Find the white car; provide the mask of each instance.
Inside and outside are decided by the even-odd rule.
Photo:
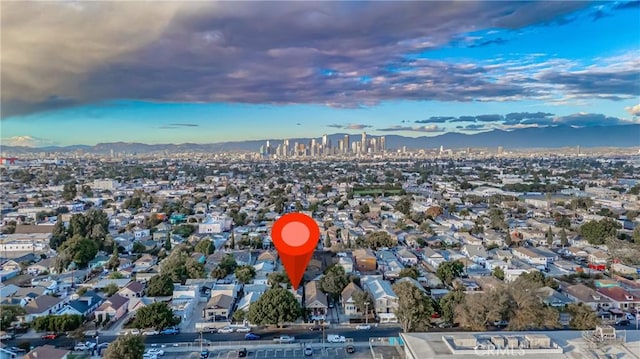
[[[218,330],[218,333],[233,333],[234,329],[233,328],[226,326],[228,327],[224,327]]]
[[[146,351],[146,354],[159,356],[163,356],[164,355],[164,351],[160,349],[155,348],[151,348]]]
[[[371,329],[371,325],[365,324],[360,324],[362,325],[357,325],[356,328],[358,330],[367,330]]]
[[[241,327],[236,329],[236,332],[243,333],[247,333],[251,331],[252,330],[248,327]]]
[[[158,359],[158,356],[157,355],[149,354],[145,353],[143,356],[143,359]]]
[[[131,330],[130,334],[135,335],[140,335],[140,331],[138,329],[134,329],[132,330]]]
[[[74,350],[77,351],[84,351],[90,349],[83,343],[79,343],[75,345]]]
[[[328,335],[327,340],[330,343],[344,343],[346,342],[346,338],[344,336],[336,335]]]
[[[141,334],[147,336],[152,336],[157,335],[160,333],[156,330],[149,330],[145,331]]]

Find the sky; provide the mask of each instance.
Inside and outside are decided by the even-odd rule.
[[[38,147],[111,142],[174,143],[206,143],[273,138],[317,137],[333,133],[417,136],[434,136],[448,132],[475,133],[499,129],[567,125],[577,127],[640,124],[640,1],[581,2],[577,1],[493,1],[375,1],[279,2],[219,1],[148,2],[138,1],[55,1],[41,2],[1,2],[0,89],[0,131],[1,145]]]

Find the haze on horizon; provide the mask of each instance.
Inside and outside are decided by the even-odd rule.
[[[640,124],[640,1],[584,2],[570,1],[522,2],[462,2],[226,2],[95,2],[66,0],[53,2],[1,2],[1,145],[40,146],[109,142],[176,143],[204,143],[271,138],[318,137],[325,133],[367,133],[375,135],[431,136],[448,132],[475,133],[488,130],[565,125],[581,127]]]

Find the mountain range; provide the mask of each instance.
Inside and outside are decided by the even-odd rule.
[[[640,146],[640,124],[599,127],[588,127],[576,128],[569,126],[558,126],[516,129],[511,131],[495,130],[474,134],[465,134],[452,132],[434,136],[410,137],[395,135],[385,135],[387,149],[397,149],[405,146],[409,149],[450,148],[484,147],[482,148],[502,146],[506,149],[546,148],[571,147],[578,146],[585,147],[631,147]],[[87,153],[108,154],[112,150],[117,153],[146,153],[168,151],[173,153],[186,152],[209,152],[256,151],[269,140],[274,147],[283,142],[281,138],[258,140],[225,142],[202,144],[187,143],[181,144],[151,144],[118,142],[112,143],[101,143],[94,145],[80,145],[36,147],[1,146],[0,151],[14,155],[38,152],[68,152],[82,150]],[[335,147],[344,137],[345,133],[327,135]],[[291,147],[296,142],[308,144],[311,138],[289,138]],[[360,134],[349,134],[351,142],[360,140]],[[381,137],[368,135],[368,137]]]

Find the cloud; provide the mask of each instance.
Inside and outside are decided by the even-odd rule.
[[[465,130],[468,130],[477,131],[490,129],[486,127],[485,124],[470,124],[465,126],[464,127]]]
[[[208,102],[281,104],[319,104],[342,108],[358,108],[389,100],[506,101],[539,96],[544,86],[536,81],[562,85],[572,94],[600,95],[601,84],[576,78],[576,73],[561,73],[558,81],[552,77],[522,78],[520,72],[494,68],[480,63],[449,63],[432,59],[406,60],[405,55],[446,46],[458,35],[474,29],[492,28],[517,29],[552,21],[589,5],[585,2],[294,2],[274,4],[266,2],[2,2],[2,118],[64,107],[118,99],[169,102]],[[623,96],[629,94],[628,87],[618,85],[619,80],[628,82],[630,73],[614,73],[606,95]],[[580,82],[590,82],[597,87],[592,90]],[[406,67],[408,71],[395,71],[394,66]],[[502,76],[509,81],[496,80]]]
[[[450,121],[454,119],[455,119],[455,117],[445,116],[433,116],[429,118],[424,120],[416,120],[415,123],[425,124],[432,123],[441,123]]]
[[[608,126],[621,125],[626,125],[634,122],[626,121],[622,119],[615,117],[606,116],[602,114],[584,113],[578,113],[570,115],[557,117],[553,119],[553,124],[559,124],[580,127]]]
[[[444,132],[444,128],[434,125],[427,126],[413,126],[415,127],[407,126],[394,126],[387,128],[376,129],[378,131],[389,132],[424,132],[431,133]]]
[[[41,147],[49,145],[53,145],[56,144],[52,141],[47,139],[26,135],[21,136],[14,136],[6,138],[1,138],[2,145],[6,146],[27,147]]]
[[[640,116],[640,104],[632,106],[626,107],[625,106],[625,110],[630,114],[634,116]]]
[[[200,124],[188,123],[168,123],[170,124],[163,125],[157,128],[162,129],[181,129],[193,127],[198,127],[199,125]]]
[[[359,130],[372,127],[371,125],[359,124],[349,124],[343,125],[338,124],[334,124],[326,126],[340,129]]]

